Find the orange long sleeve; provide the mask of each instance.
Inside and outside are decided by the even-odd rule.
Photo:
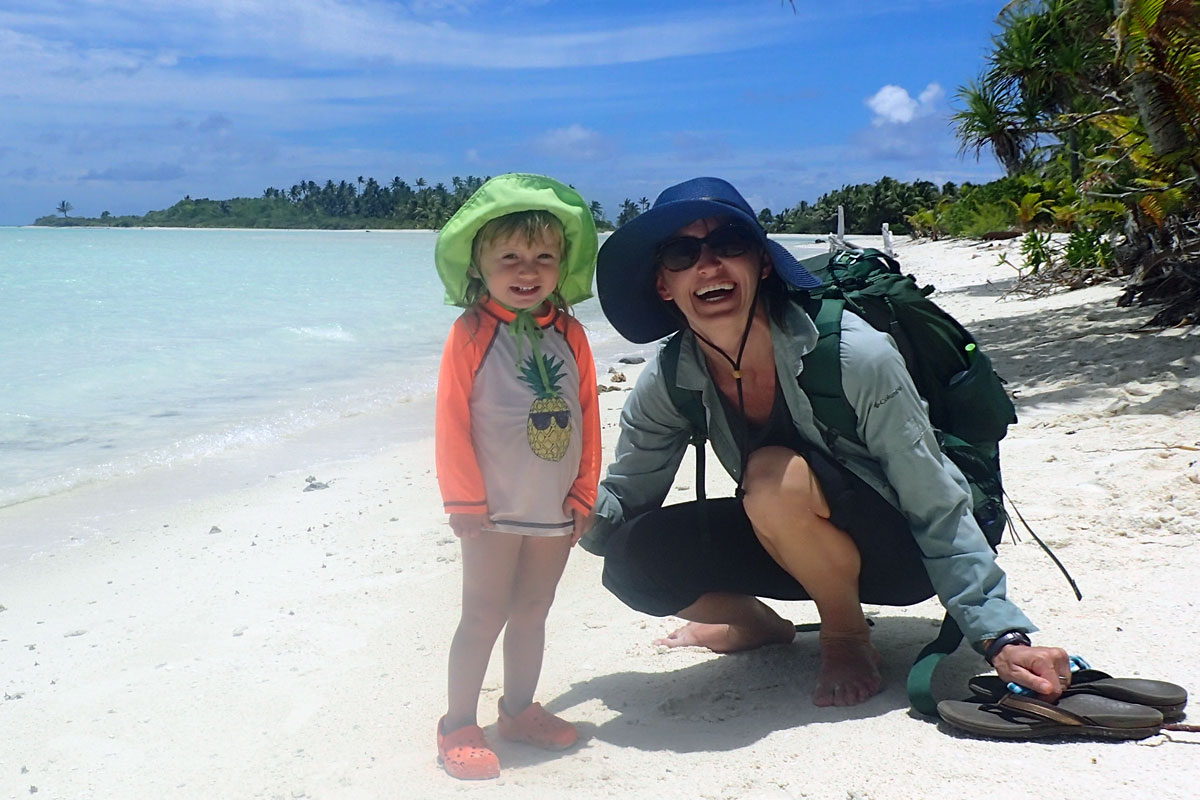
[[[596,501],[601,467],[601,440],[598,393],[594,358],[583,328],[576,320],[567,318],[564,334],[571,349],[575,353],[579,374],[579,400],[582,414],[581,437],[582,450],[579,471],[567,498],[571,505],[586,516],[590,514]]]
[[[487,513],[486,493],[483,476],[472,443],[470,400],[476,373],[485,349],[480,343],[489,340],[496,326],[487,324],[489,317],[477,314],[461,316],[452,327],[445,346],[439,372],[435,424],[436,472],[445,510],[449,513]]]

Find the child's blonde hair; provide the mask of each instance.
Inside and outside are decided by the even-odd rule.
[[[543,210],[530,210],[510,213],[490,220],[481,227],[473,239],[471,251],[471,268],[465,294],[466,305],[473,305],[486,294],[486,286],[479,271],[478,264],[483,248],[494,242],[520,236],[528,244],[557,237],[560,247],[560,258],[566,261],[568,245],[563,224],[554,214]],[[562,311],[566,311],[565,303],[556,289],[550,296],[551,302]]]

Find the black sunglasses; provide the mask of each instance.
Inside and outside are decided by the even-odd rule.
[[[546,430],[553,421],[559,429],[567,429],[571,419],[569,411],[556,411],[552,412],[534,412],[529,414],[528,417],[535,429],[542,431]]]
[[[700,258],[703,246],[707,245],[711,252],[720,258],[730,258],[743,255],[758,245],[760,239],[743,225],[732,223],[718,227],[703,238],[688,236],[677,237],[661,243],[655,250],[655,261],[665,269],[674,272],[686,271],[696,264]]]

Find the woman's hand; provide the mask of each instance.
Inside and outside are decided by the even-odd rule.
[[[475,514],[451,513],[449,519],[450,526],[457,537],[468,539],[478,538],[481,534],[482,528],[490,524],[490,520],[487,514]]]
[[[1013,682],[1037,692],[1042,700],[1049,702],[1055,701],[1070,684],[1071,674],[1068,652],[1060,648],[1017,645],[1004,646],[993,659],[993,666],[1000,677],[1007,682]]]

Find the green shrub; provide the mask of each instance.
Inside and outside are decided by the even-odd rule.
[[[969,237],[980,237],[987,233],[1009,230],[1015,221],[1015,215],[1011,205],[998,203],[984,203],[975,208],[963,229],[962,234]]]
[[[1020,250],[1025,262],[1025,266],[1031,274],[1036,274],[1041,266],[1050,265],[1052,258],[1052,253],[1050,247],[1051,238],[1049,234],[1042,234],[1036,231],[1031,231],[1022,238],[1020,245]]]
[[[1095,275],[1108,275],[1115,265],[1113,246],[1097,229],[1079,229],[1071,233],[1064,250],[1064,258],[1070,271]]]

